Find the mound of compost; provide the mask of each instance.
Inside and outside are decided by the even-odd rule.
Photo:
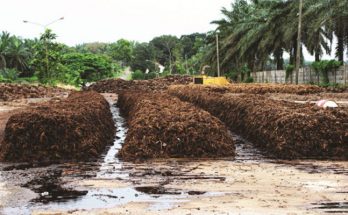
[[[38,85],[39,86],[34,85],[20,84],[0,84],[0,101],[8,101],[20,99],[31,98],[38,98],[55,97],[63,95],[68,93],[70,91],[61,88],[53,87],[49,87]]]
[[[232,137],[227,129],[222,122],[205,111],[201,110],[190,104],[164,93],[146,93],[126,92],[119,95],[118,104],[122,112],[127,118],[129,129],[123,146],[119,153],[119,157],[125,160],[138,160],[156,158],[184,158],[188,157],[193,158],[219,157],[234,156],[235,149]]]
[[[280,84],[262,84],[254,83],[252,84],[232,84],[227,87],[228,91],[232,93],[244,93],[255,94],[276,93],[281,93],[298,94],[300,95],[307,94],[323,92],[327,89],[318,86],[310,85],[302,85]]]
[[[7,123],[5,130],[5,136],[0,146],[0,160],[5,161],[51,162],[71,160],[85,161],[97,158],[105,149],[106,145],[112,143],[114,138],[115,130],[114,124],[108,103],[102,96],[97,93],[92,91],[86,92],[73,92],[67,99],[49,102],[40,105],[34,108],[29,108],[17,114],[11,116]]]
[[[198,86],[174,86],[169,89],[170,94],[174,95],[185,101],[189,101],[208,111],[229,126],[231,130],[236,132],[249,139],[260,147],[267,150],[273,156],[279,158],[291,159],[300,158],[319,158],[348,159],[348,110],[343,108],[331,109],[323,109],[309,104],[305,105],[282,101],[276,101],[260,95],[236,95],[228,93],[221,93],[206,87]]]
[[[173,76],[168,76],[163,78],[159,78],[148,80],[134,80],[128,81],[120,79],[111,79],[99,81],[84,89],[87,90],[92,90],[96,91],[100,93],[118,93],[124,91],[160,91],[165,90],[171,85],[176,85],[181,84],[185,85],[193,82],[192,76],[171,75]]]

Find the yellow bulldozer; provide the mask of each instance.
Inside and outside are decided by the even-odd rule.
[[[200,75],[202,76],[196,76],[193,78],[193,82],[194,84],[211,85],[224,86],[230,84],[228,80],[224,77],[212,77],[204,75]]]
[[[206,65],[202,68],[202,72],[200,73],[203,75],[195,76],[193,78],[193,82],[194,84],[209,85],[224,86],[230,84],[228,80],[224,77],[213,77],[205,75],[205,70],[211,67]]]

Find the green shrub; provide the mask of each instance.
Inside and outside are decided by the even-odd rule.
[[[235,70],[233,70],[227,73],[225,73],[225,77],[231,80],[236,81],[238,80],[238,72]]]
[[[38,83],[39,81],[37,76],[31,76],[33,77],[28,77],[18,78],[16,82],[23,83]]]
[[[132,80],[144,80],[145,79],[145,75],[142,71],[138,70],[137,70],[133,72],[132,75]]]
[[[162,71],[164,72],[158,75],[161,77],[165,77],[170,75],[170,71],[166,70],[164,71]]]
[[[242,66],[239,70],[241,71],[239,72],[241,76],[241,81],[243,81],[243,82],[250,77],[251,71],[248,67],[249,66],[246,65]]]
[[[323,61],[315,62],[311,65],[315,72],[321,76],[323,81],[321,81],[323,82],[320,84],[324,86],[329,84],[329,80],[328,73],[333,71],[337,69],[341,66],[341,62],[334,60],[321,60]]]
[[[8,79],[4,78],[0,73],[0,83],[11,83],[12,81]]]
[[[293,72],[295,68],[295,66],[291,64],[289,64],[288,66],[287,64],[286,71],[286,82],[288,80],[291,75],[292,77]]]
[[[0,74],[2,77],[2,79],[13,81],[17,80],[18,78],[18,71],[15,69],[11,69],[5,68],[0,70]]]
[[[151,72],[147,74],[145,74],[145,79],[147,80],[156,78],[156,73],[155,72]]]
[[[117,64],[113,64],[110,58],[106,56],[102,55],[87,53],[71,53],[63,55],[62,63],[65,68],[61,67],[60,70],[63,74],[70,73],[66,76],[62,76],[68,80],[64,80],[69,84],[78,85],[82,83],[98,81],[99,80],[112,77],[113,75],[113,71],[117,71],[121,68]]]
[[[253,77],[250,76],[249,78],[248,76],[244,82],[245,83],[253,83],[254,81]]]

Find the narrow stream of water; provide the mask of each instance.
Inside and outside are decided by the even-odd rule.
[[[122,169],[122,165],[117,156],[118,151],[120,150],[124,141],[126,137],[127,129],[125,126],[125,119],[120,115],[120,111],[118,107],[115,105],[111,105],[111,110],[115,124],[117,130],[114,143],[109,149],[107,153],[103,158],[103,162],[101,165],[99,172],[98,172],[96,177],[102,179],[113,179],[117,178],[122,179],[126,179],[128,178],[128,174],[123,171],[121,171]]]

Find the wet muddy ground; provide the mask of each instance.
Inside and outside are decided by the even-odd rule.
[[[115,143],[105,153],[98,162],[86,163],[68,163],[52,165],[12,164],[0,163],[0,214],[129,214],[280,214],[348,214],[348,162],[302,160],[294,161],[287,161],[275,160],[264,155],[252,146],[252,144],[233,134],[233,138],[236,142],[238,155],[235,159],[203,160],[171,159],[150,161],[143,163],[131,163],[121,161],[115,156],[124,140],[127,129],[117,107],[111,106],[113,114],[118,129],[115,138]],[[111,101],[115,101],[115,95],[104,95]]]

